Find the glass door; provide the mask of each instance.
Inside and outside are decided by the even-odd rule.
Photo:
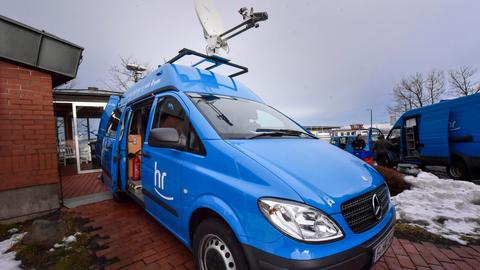
[[[96,103],[78,102],[72,104],[73,114],[74,137],[75,143],[75,150],[77,165],[77,173],[87,173],[100,171],[100,168],[96,159],[95,150],[99,125],[105,105],[105,103]]]

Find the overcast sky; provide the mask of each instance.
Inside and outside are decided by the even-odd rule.
[[[385,108],[391,101],[391,88],[403,77],[415,72],[427,72],[434,68],[448,70],[464,65],[480,68],[480,0],[401,0],[396,1],[374,0],[327,1],[311,0],[283,0],[229,1],[214,0],[226,27],[239,23],[241,18],[237,11],[242,6],[252,6],[259,11],[268,11],[270,19],[259,28],[250,31],[230,41],[231,52],[227,57],[238,63],[249,67],[250,73],[238,77],[267,102],[305,125],[346,124],[360,122],[369,123],[369,108],[373,109],[375,122],[386,122],[389,118]],[[155,66],[172,57],[183,47],[204,51],[205,45],[201,28],[195,14],[192,0],[170,1],[163,0],[125,1],[112,0],[108,1],[14,0],[2,1],[0,14],[54,34],[84,47],[84,58],[79,70],[76,87],[97,86],[103,88],[111,65],[117,64],[120,56],[130,56]]]

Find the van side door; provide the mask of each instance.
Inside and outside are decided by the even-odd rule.
[[[451,112],[446,107],[445,109],[433,111],[429,111],[421,114],[419,125],[419,139],[420,157],[422,161],[430,164],[447,165],[449,161],[450,153],[448,135],[449,113]]]
[[[107,130],[111,121],[111,117],[115,110],[117,109],[120,98],[117,96],[111,96],[106,106],[105,107],[100,121],[95,148],[96,153],[96,159],[98,163],[99,166],[101,166],[101,159],[103,144],[103,140],[107,132]]]
[[[165,147],[152,146],[148,144],[148,138],[152,129],[161,128],[173,128],[177,130],[181,140],[185,140],[186,136],[187,120],[187,112],[184,107],[176,97],[169,95],[164,96],[159,96],[150,116],[150,128],[148,129],[142,152],[142,179],[145,207],[148,211],[173,231],[177,231],[179,222],[181,201],[180,195],[181,181],[182,151],[176,149]]]
[[[121,115],[121,111],[117,108],[109,117],[104,137],[102,141],[101,154],[101,163],[103,179],[107,187],[110,188],[112,181],[112,165],[113,145],[116,138],[118,128]]]
[[[122,140],[124,131],[126,115],[128,114],[128,110],[121,111],[118,109],[112,114],[112,118],[111,123],[108,128],[106,135],[104,139],[102,158],[102,163],[103,175],[105,180],[105,184],[109,187],[112,192],[116,192],[119,191],[119,183],[120,179],[119,172],[119,167],[121,160],[120,145],[120,141]]]

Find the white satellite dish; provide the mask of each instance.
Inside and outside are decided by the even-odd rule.
[[[194,0],[194,2],[196,13],[204,32],[204,36],[207,42],[207,46],[206,50],[208,55],[214,54],[218,54],[222,51],[229,53],[229,48],[227,42],[228,40],[245,31],[253,27],[257,28],[260,21],[264,21],[268,19],[268,14],[265,12],[254,12],[253,9],[241,8],[239,11],[243,18],[243,22],[240,24],[226,31],[225,31],[219,15],[214,6],[211,0]]]
[[[213,5],[212,0],[194,0],[195,9],[196,13],[204,32],[204,37],[207,42],[207,49],[206,47],[207,54],[215,54],[219,53],[219,50],[224,50],[226,53],[229,50],[227,42],[222,42],[220,35],[224,32],[224,28],[219,15]]]

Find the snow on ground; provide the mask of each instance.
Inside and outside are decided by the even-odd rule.
[[[406,190],[392,198],[397,210],[397,219],[400,221],[410,223],[421,226],[430,232],[441,236],[448,239],[456,241],[462,244],[467,244],[461,237],[466,236],[480,239],[480,186],[466,181],[460,181],[441,179],[431,173],[425,172],[420,172],[416,177],[412,176],[406,176],[405,180],[412,185],[411,190]]]
[[[74,234],[63,238],[62,243],[55,243],[53,247],[55,249],[62,248],[67,246],[71,244],[72,243],[77,241],[77,236],[81,235],[81,233],[79,232],[77,232]]]
[[[15,270],[20,269],[20,267],[21,261],[15,260],[15,252],[13,251],[7,253],[8,250],[16,243],[21,240],[26,233],[20,233],[18,234],[14,234],[8,239],[1,242],[0,243],[0,269],[5,270]]]

